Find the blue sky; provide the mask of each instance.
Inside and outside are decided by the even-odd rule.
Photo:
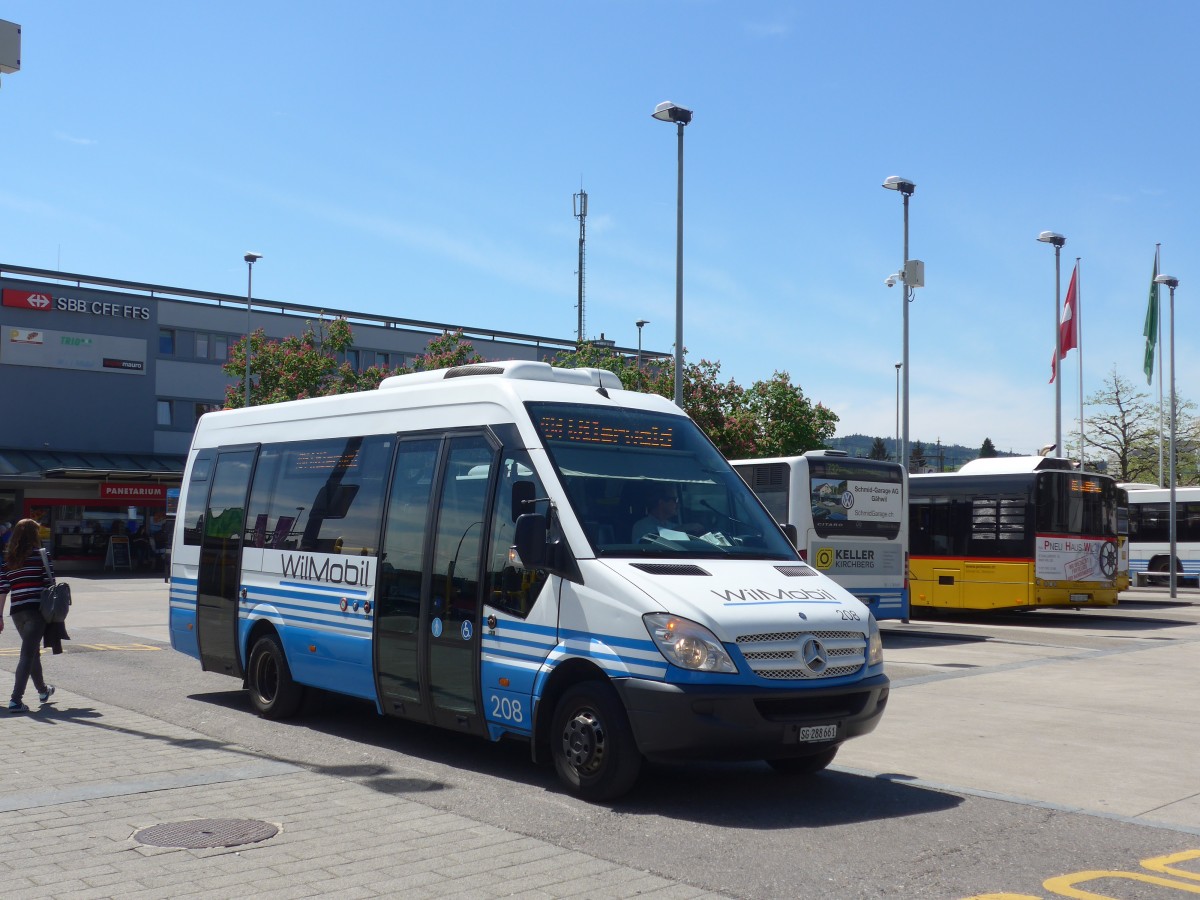
[[[1054,439],[1055,389],[1047,383],[1054,340],[1054,253],[1036,234],[1063,232],[1062,294],[1077,256],[1082,257],[1083,393],[1092,394],[1112,370],[1145,389],[1142,329],[1155,243],[1162,242],[1162,269],[1176,276],[1176,379],[1181,396],[1198,400],[1195,249],[1200,243],[1195,106],[1200,79],[1190,53],[1200,30],[1200,5],[1188,2],[818,3],[615,0],[611,2],[438,3],[181,0],[171,2],[8,0],[0,16],[23,26],[22,71],[1,77],[3,262],[228,293],[245,292],[245,250],[264,253],[253,274],[256,297],[565,337],[574,336],[578,231],[571,195],[588,191],[586,332],[635,347],[640,317],[645,348],[670,351],[674,342],[676,149],[675,128],[650,118],[656,103],[669,99],[696,112],[685,134],[684,341],[689,358],[719,360],[724,375],[746,385],[781,370],[841,417],[839,434],[894,435],[902,318],[900,290],[884,286],[902,258],[902,200],[879,185],[892,173],[913,179],[909,256],[925,260],[927,285],[910,306],[911,439],[1031,452]],[[1076,352],[1063,363],[1063,432],[1075,428],[1080,379]]]

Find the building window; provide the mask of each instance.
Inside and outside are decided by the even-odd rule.
[[[199,359],[205,359],[209,358],[209,335],[206,333],[197,333],[195,336],[195,357]]]
[[[219,410],[223,408],[220,404],[198,402],[194,404],[194,415],[195,421],[199,420],[201,416],[207,413]]]
[[[212,343],[212,358],[222,363],[228,362],[228,352],[229,338],[225,335],[214,335]]]
[[[170,400],[158,400],[156,406],[156,424],[159,426],[165,426],[169,427],[173,424],[172,409],[172,404]]]
[[[159,354],[167,356],[175,355],[176,335],[174,329],[160,329],[159,340]]]

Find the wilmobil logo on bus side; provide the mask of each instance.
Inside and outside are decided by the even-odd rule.
[[[303,553],[282,553],[280,559],[281,569],[283,577],[343,585],[368,586],[372,583],[371,570],[373,559],[335,556],[320,556]]]

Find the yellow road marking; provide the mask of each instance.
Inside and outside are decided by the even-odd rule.
[[[1058,895],[1083,900],[1113,900],[1109,895],[1099,894],[1076,888],[1079,883],[1105,878],[1114,878],[1123,879],[1166,887],[1189,893],[1200,894],[1200,884],[1190,884],[1141,873],[1099,870],[1060,876],[1046,880],[1042,886]]]
[[[135,643],[131,644],[94,644],[72,643],[72,646],[64,647],[64,651],[75,650],[118,651],[128,650],[137,651],[162,651],[162,647]],[[19,656],[20,651],[19,647],[0,649],[0,656]],[[41,648],[41,654],[48,652],[45,648]]]
[[[1200,858],[1200,850],[1189,850],[1170,855],[1142,860],[1140,864],[1145,868],[1186,879],[1195,880],[1200,880],[1200,874],[1174,868],[1170,864]]]

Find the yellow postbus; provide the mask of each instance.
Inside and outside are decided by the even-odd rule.
[[[1112,606],[1117,604],[1119,490],[1113,477],[1075,470],[1071,461],[1049,457],[1004,457],[974,460],[956,473],[910,476],[910,597],[912,606],[978,610],[1053,607]]]

